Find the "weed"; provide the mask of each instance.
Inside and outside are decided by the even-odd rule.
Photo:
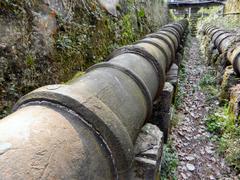
[[[200,88],[201,88],[206,95],[207,99],[205,100],[210,101],[213,99],[217,98],[219,93],[218,89],[217,80],[217,76],[215,70],[210,70],[212,69],[208,70],[206,74],[204,74],[199,83]]]
[[[142,18],[145,17],[145,11],[142,7],[138,12],[138,17]]]
[[[176,170],[179,162],[178,157],[176,153],[176,150],[172,148],[172,144],[170,141],[168,144],[163,147],[163,154],[161,166],[161,170],[160,175],[162,180],[165,180],[170,179],[175,180],[177,179],[176,174]]]
[[[25,62],[27,66],[32,67],[36,66],[35,65],[35,57],[34,59],[33,55],[29,54],[27,54]]]
[[[179,109],[185,96],[186,96],[186,93],[185,93],[183,85],[186,79],[186,71],[184,62],[182,62],[179,69],[179,86],[177,88],[177,94],[175,100],[174,105],[176,109]]]
[[[205,88],[207,86],[215,86],[216,84],[216,77],[212,73],[211,70],[209,74],[209,72],[204,75],[201,80],[199,84],[201,88]]]
[[[206,125],[209,131],[214,134],[215,141],[217,141],[218,145],[218,151],[225,156],[225,158],[229,164],[231,166],[237,170],[238,171],[240,171],[240,127],[235,125],[234,120],[234,118],[229,114],[229,110],[227,105],[223,106],[225,107],[221,107],[216,110],[217,111],[207,117],[206,121]]]

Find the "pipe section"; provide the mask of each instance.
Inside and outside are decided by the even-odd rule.
[[[221,54],[222,53],[226,53],[226,56],[228,60],[233,66],[235,72],[239,75],[240,75],[240,50],[239,46],[240,44],[240,40],[236,33],[230,32],[216,27],[209,24],[207,24],[203,26],[203,33],[209,37],[211,41]]]
[[[153,101],[158,97],[163,88],[165,80],[165,75],[174,61],[175,55],[183,37],[188,24],[186,20],[181,21],[164,27],[158,32],[147,36],[133,45],[123,47],[113,52],[108,58],[107,62],[97,64],[89,68],[86,74],[79,78],[73,80],[67,84],[51,85],[42,87],[26,95],[19,100],[14,108],[14,113],[0,121],[0,176],[4,179],[122,179],[131,179],[131,170],[134,158],[133,149],[134,144],[139,132],[144,124],[150,117],[152,110]]]

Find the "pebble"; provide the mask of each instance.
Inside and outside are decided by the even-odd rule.
[[[191,161],[192,161],[196,158],[192,156],[188,156],[187,155],[186,160]]]
[[[188,179],[188,177],[183,173],[181,173],[182,178],[184,179]]]
[[[193,164],[187,163],[186,166],[189,171],[194,171],[195,170],[195,166]]]
[[[214,152],[212,149],[214,148],[212,147],[207,146],[206,148],[205,146],[205,151],[209,154],[213,154]]]
[[[212,175],[211,174],[209,178],[211,179],[209,180],[215,180],[216,178]]]

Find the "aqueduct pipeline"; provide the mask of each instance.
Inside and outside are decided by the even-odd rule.
[[[84,76],[75,79],[67,84],[51,85],[40,88],[22,97],[15,106],[12,114],[0,121],[0,177],[4,177],[7,179],[36,179],[40,178],[65,179],[130,179],[132,175],[131,172],[134,157],[133,150],[134,143],[141,128],[150,117],[152,109],[153,102],[159,95],[163,88],[166,73],[175,60],[175,55],[181,43],[188,23],[185,19],[176,23],[164,26],[160,31],[149,35],[132,45],[121,48],[117,50],[110,55],[107,62],[97,64],[91,67]]]

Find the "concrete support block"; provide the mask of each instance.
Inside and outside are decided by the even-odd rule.
[[[205,53],[206,61],[209,66],[212,65],[212,59],[216,57],[214,56],[218,54],[218,50],[216,49],[215,48],[213,42],[212,44],[210,40],[209,44],[206,44],[205,51]]]
[[[174,65],[175,63],[178,67],[180,65],[183,58],[183,55],[182,55],[184,52],[184,48],[182,51],[177,53],[176,56],[176,60],[175,58]]]
[[[136,180],[155,180],[160,178],[160,167],[163,148],[163,134],[158,127],[152,124],[148,123],[142,128],[142,129],[136,141],[134,153],[135,153],[134,168],[134,173],[133,179]]]
[[[230,98],[230,92],[232,87],[239,83],[240,83],[240,80],[236,75],[234,71],[232,66],[228,66],[225,70],[222,81],[221,86],[220,100],[222,101],[227,100]]]
[[[225,55],[226,56],[224,53],[222,54],[220,54],[217,59],[214,65],[215,65],[217,71],[221,73],[222,77],[223,76],[225,69],[229,64],[230,66],[230,62],[226,59]]]
[[[154,103],[153,112],[152,123],[158,126],[163,133],[164,135],[164,143],[166,143],[169,135],[170,129],[170,124],[172,113],[172,107],[171,109],[173,97],[174,92],[174,88],[172,84],[168,82],[166,82],[163,90],[160,96]]]
[[[229,112],[232,118],[233,117],[235,120],[235,125],[238,126],[240,125],[240,84],[237,84],[237,85],[231,88],[230,98],[229,107]]]
[[[174,92],[176,92],[176,90],[178,83],[178,76],[179,66],[178,68],[177,64],[172,64],[172,65],[169,71],[167,72],[166,81],[171,83],[174,87]]]

